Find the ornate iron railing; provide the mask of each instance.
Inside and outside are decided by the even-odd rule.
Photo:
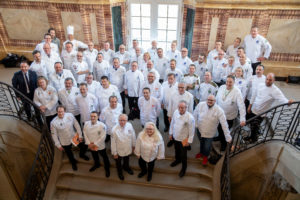
[[[231,199],[230,182],[230,160],[229,158],[234,156],[237,154],[254,147],[260,144],[265,143],[272,140],[277,140],[282,141],[288,143],[292,145],[300,151],[300,102],[295,102],[291,104],[284,104],[276,106],[263,113],[248,120],[247,119],[246,125],[242,127],[238,125],[232,129],[231,133],[232,137],[232,142],[228,145],[224,157],[221,175],[221,199],[227,200]],[[245,139],[251,135],[251,125],[256,124],[259,131],[258,140],[252,143]],[[257,123],[259,119],[260,123]]]
[[[0,82],[0,116],[8,116],[16,118],[26,123],[41,133],[41,137],[37,152],[32,166],[28,176],[27,180],[21,199],[26,200],[43,199],[43,198],[51,172],[54,156],[54,145],[46,123],[45,116],[39,112],[39,108],[29,99],[18,91],[9,85],[5,83]]]

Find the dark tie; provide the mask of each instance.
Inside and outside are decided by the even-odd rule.
[[[30,93],[29,86],[29,81],[27,76],[26,73],[23,73],[23,74],[25,81],[26,89],[27,93]]]

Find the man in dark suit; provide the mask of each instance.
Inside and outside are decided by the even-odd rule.
[[[18,90],[31,100],[33,100],[34,94],[34,92],[37,87],[37,76],[36,72],[29,70],[29,66],[27,62],[28,61],[21,61],[20,66],[20,71],[16,72],[15,73],[12,79],[12,84],[14,88]],[[29,119],[31,119],[30,105],[24,101],[23,102],[23,107]],[[22,99],[23,98],[19,97],[21,100],[22,102]]]

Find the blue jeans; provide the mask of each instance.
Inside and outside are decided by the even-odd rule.
[[[211,149],[213,138],[207,138],[201,137],[200,144],[200,153],[207,157],[209,156]]]

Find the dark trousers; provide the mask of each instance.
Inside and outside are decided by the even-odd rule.
[[[256,74],[256,70],[257,66],[261,64],[261,62],[258,62],[250,64],[252,65],[253,73],[254,76]]]
[[[175,154],[175,159],[177,162],[181,162],[182,164],[182,170],[186,170],[187,166],[187,148],[183,147],[182,143],[180,142],[182,141],[178,141],[174,140]]]
[[[57,116],[57,114],[53,114],[55,115],[46,116],[46,122],[49,132],[50,130],[50,124],[53,119]]]
[[[128,101],[130,113],[129,115],[131,115],[131,117],[136,118],[138,118],[140,114],[140,111],[138,107],[138,98],[140,97],[129,97],[128,95]]]
[[[165,129],[169,130],[170,124],[167,114],[168,111],[165,109],[163,109],[163,113],[164,119]]]
[[[206,138],[202,137],[200,141],[200,153],[207,157],[209,156],[211,149],[213,138]]]
[[[126,104],[125,100],[126,94],[125,96],[125,91],[121,92],[120,95],[122,100],[123,112],[124,114],[125,108],[125,102]]]
[[[71,163],[72,164],[76,164],[77,161],[75,160],[72,150],[72,144],[64,146],[61,147],[63,147],[66,154],[68,158]],[[87,145],[84,144],[84,142],[82,142],[78,144],[78,146],[80,149],[80,156],[83,156],[85,153],[87,149]]]
[[[94,159],[94,165],[96,166],[100,166],[100,163],[99,154],[102,156],[104,164],[104,167],[106,171],[109,170],[110,164],[106,151],[106,149],[102,149],[104,150],[92,151],[91,151],[93,159]]]
[[[139,163],[139,167],[141,168],[141,172],[143,173],[147,173],[148,171],[148,178],[149,176],[152,177],[152,175],[156,159],[155,159],[152,161],[147,163],[141,156],[138,161]]]
[[[263,120],[263,118],[259,116],[260,117],[258,117],[255,119],[251,121],[250,126],[251,132],[251,136],[250,136],[252,140],[257,140],[257,138],[260,133],[259,134],[260,125]],[[251,112],[249,115],[250,119],[251,118],[258,116],[256,115],[255,114]]]
[[[81,125],[80,121],[81,117],[79,113],[78,115],[74,116],[77,121],[79,124],[80,125]]]
[[[219,124],[218,127],[218,131],[221,144],[221,149],[225,150],[224,149],[226,148],[227,144],[223,130],[221,124]],[[233,120],[227,120],[229,130],[233,125]]]
[[[129,156],[123,156],[125,157],[118,156],[118,158],[114,160],[116,160],[117,171],[119,175],[121,174],[122,176],[122,168],[126,170],[129,170],[130,169],[129,164]],[[123,161],[123,167],[122,164],[122,159]]]

